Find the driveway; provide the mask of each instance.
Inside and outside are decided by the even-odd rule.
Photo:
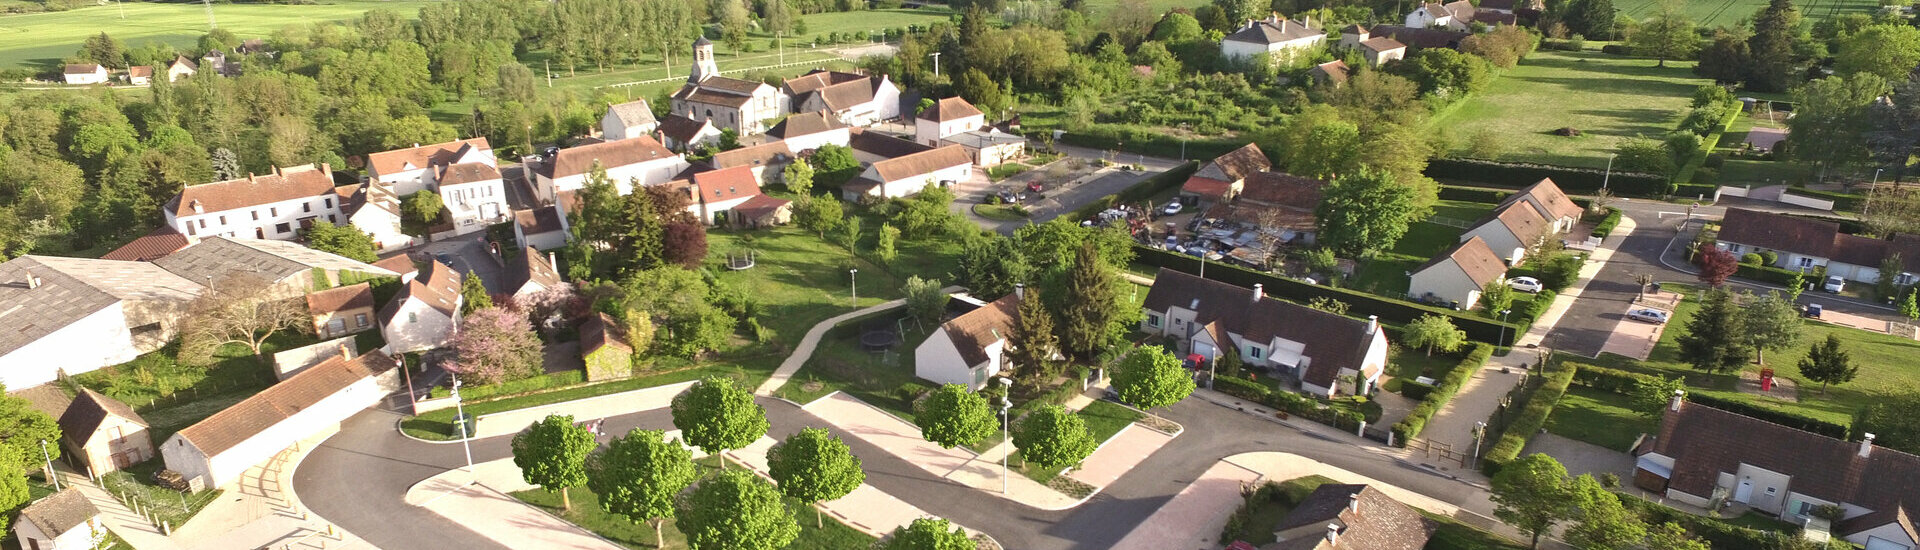
[[[503,267],[493,256],[485,239],[485,232],[476,232],[450,239],[428,243],[414,248],[412,252],[429,256],[438,260],[438,255],[445,254],[451,258],[453,269],[463,277],[467,273],[476,273],[491,294],[505,294],[505,280]]]
[[[1117,193],[1158,172],[1146,171],[1132,171],[1109,168],[1100,170],[1072,181],[1043,187],[1044,198],[1026,203],[1030,215],[1027,219],[1012,221],[991,220],[973,214],[972,208],[984,201],[986,188],[979,193],[963,194],[954,202],[953,209],[965,215],[981,227],[1009,236],[1017,229],[1030,223],[1043,223],[1071,212],[1102,197]],[[1027,184],[1043,176],[1044,169],[1035,169],[1022,173],[992,186],[995,191],[1002,188],[1024,191]]]

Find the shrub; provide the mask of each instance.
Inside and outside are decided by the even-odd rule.
[[[1618,208],[1608,207],[1608,213],[1595,227],[1591,234],[1594,237],[1605,237],[1616,227],[1622,216],[1621,212]]]
[[[1562,252],[1548,258],[1536,260],[1539,278],[1546,289],[1557,293],[1566,289],[1578,280],[1580,267],[1585,263],[1580,255],[1566,252]]]
[[[1747,253],[1742,256],[1739,261],[1740,265],[1755,266],[1767,265],[1762,255],[1755,253]]]
[[[1405,446],[1407,441],[1418,436],[1432,416],[1442,409],[1461,388],[1486,362],[1491,357],[1493,346],[1483,343],[1476,343],[1471,351],[1435,387],[1408,380],[1402,380],[1403,394],[1408,397],[1422,400],[1404,419],[1392,426],[1396,445]],[[1415,390],[1420,396],[1405,392],[1409,388],[1425,388]]]
[[[1712,153],[1707,156],[1702,166],[1706,168],[1718,169],[1722,167],[1726,159],[1726,155],[1722,153]]]
[[[1826,436],[1844,440],[1850,439],[1852,426],[1757,406],[1744,401],[1729,400],[1700,392],[1690,392],[1686,398],[1691,402],[1751,417]]]
[[[568,370],[490,385],[463,385],[462,390],[462,398],[469,401],[498,396],[507,396],[579,384],[586,382],[584,370]],[[436,386],[430,390],[429,397],[440,398],[450,396],[450,391],[447,387]]]
[[[1400,382],[1401,386],[1400,394],[1408,399],[1423,400],[1429,396],[1435,389],[1434,386],[1422,383],[1412,380],[1403,380]]]
[[[1623,171],[1616,166],[1609,177],[1606,170],[1523,163],[1508,163],[1481,159],[1459,158],[1435,158],[1430,160],[1424,174],[1431,178],[1469,181],[1488,186],[1518,189],[1549,178],[1568,193],[1590,193],[1597,190],[1604,184],[1621,195],[1658,196],[1668,192],[1668,178],[1664,175]]]
[[[1795,271],[1757,264],[1746,264],[1744,257],[1742,263],[1736,270],[1735,275],[1739,277],[1781,286],[1791,285],[1796,275]],[[1815,281],[1824,277],[1822,268],[1818,268],[1813,272],[1809,272],[1805,278],[1808,281]]]
[[[1217,377],[1214,381],[1214,389],[1223,393],[1244,399],[1265,403],[1269,401],[1272,390],[1268,387],[1252,381],[1231,377]]]
[[[1768,266],[1777,265],[1778,259],[1778,255],[1776,252],[1768,250],[1764,250],[1759,252],[1758,253],[1762,260],[1761,265],[1766,265]]]
[[[1605,54],[1624,56],[1630,56],[1634,55],[1632,46],[1624,44],[1608,44],[1601,47],[1601,52]]]
[[[1491,190],[1469,188],[1442,185],[1438,194],[1438,198],[1445,200],[1495,204],[1502,202],[1511,193]]]
[[[1550,363],[1543,375],[1543,382],[1528,395],[1520,412],[1504,429],[1500,438],[1485,455],[1482,469],[1489,475],[1495,474],[1500,466],[1518,457],[1530,437],[1543,428],[1551,412],[1563,395],[1577,370],[1574,365],[1565,363]]]

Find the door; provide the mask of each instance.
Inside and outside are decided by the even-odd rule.
[[[116,469],[124,469],[138,464],[138,451],[133,450],[129,450],[113,454],[111,458]]]
[[[1752,494],[1753,486],[1752,482],[1747,480],[1742,480],[1738,485],[1734,494],[1733,501],[1739,503],[1746,504],[1750,502]]]

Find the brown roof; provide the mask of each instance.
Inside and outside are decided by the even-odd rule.
[[[755,196],[736,206],[732,210],[744,216],[753,218],[774,212],[791,204],[790,200],[782,199],[762,194]]]
[[[1265,229],[1280,229],[1306,233],[1317,231],[1317,217],[1313,211],[1283,206],[1271,206],[1249,201],[1237,201],[1230,203],[1216,203],[1205,212],[1204,217],[1260,226]]]
[[[64,74],[70,74],[74,75],[83,74],[92,74],[100,71],[101,66],[97,64],[66,64],[64,70]]]
[[[479,182],[502,179],[501,175],[497,168],[483,163],[462,163],[444,166],[436,177],[437,183],[442,186]]]
[[[761,194],[759,186],[750,166],[743,165],[697,173],[692,176],[692,182],[700,193],[699,202],[710,203],[732,200]]]
[[[580,350],[583,355],[589,355],[609,345],[624,351],[631,352],[632,348],[624,339],[624,335],[620,334],[619,326],[607,314],[600,312],[596,312],[582,323],[579,328]]]
[[[1340,30],[1341,34],[1365,34],[1369,32],[1367,28],[1357,24],[1350,24]]]
[[[760,88],[768,85],[760,81],[740,79],[722,76],[712,76],[700,82],[699,85],[704,88],[708,88],[741,94],[751,94]]]
[[[557,210],[553,207],[543,206],[538,206],[532,209],[514,210],[515,221],[524,235],[528,236],[563,230]]]
[[[1276,337],[1305,345],[1302,354],[1312,359],[1304,377],[1305,381],[1330,388],[1342,368],[1360,370],[1373,335],[1368,332],[1368,323],[1269,297],[1254,302],[1251,290],[1226,283],[1162,268],[1142,305],[1146,310],[1165,312],[1172,306],[1197,311],[1193,325],[1216,323],[1223,329],[1256,342],[1270,342]]]
[[[881,177],[882,182],[893,182],[926,175],[942,169],[971,164],[971,159],[964,147],[957,145],[948,145],[930,150],[876,162],[871,166]]]
[[[816,69],[803,75],[785,80],[785,87],[790,95],[796,96],[810,92],[833,85],[865,80],[867,76],[860,74],[826,70],[827,69]]]
[[[211,458],[273,427],[279,423],[365,378],[385,372],[395,367],[394,361],[385,354],[374,352],[348,360],[339,355],[335,355],[209,417],[178,432],[177,436],[192,442],[202,453]]]
[[[1289,42],[1318,35],[1324,35],[1324,31],[1320,28],[1309,26],[1298,21],[1281,19],[1277,22],[1263,20],[1253,21],[1247,26],[1226,36],[1224,40],[1266,45]]]
[[[460,298],[461,280],[451,267],[436,261],[428,261],[424,270],[402,286],[398,294],[379,311],[382,324],[391,324],[401,304],[409,300],[419,300],[451,318],[455,316]]]
[[[22,509],[19,518],[33,525],[43,533],[51,537],[56,537],[86,524],[100,514],[99,510],[86,495],[77,488],[70,487],[55,494],[35,502]]]
[[[506,287],[516,293],[530,283],[539,285],[544,288],[552,288],[563,283],[555,267],[544,253],[530,247],[524,247],[518,256],[507,261],[506,275],[508,279]]]
[[[697,83],[689,82],[671,97],[691,102],[738,107],[750,101],[754,92],[762,86],[768,86],[761,82],[737,79],[721,76],[714,76]]]
[[[950,121],[973,116],[982,116],[982,112],[964,98],[956,96],[939,100],[933,105],[923,110],[917,115],[919,119],[940,122]]]
[[[874,100],[876,84],[872,80],[864,79],[856,81],[844,82],[830,85],[810,93],[819,96],[827,108],[835,112],[845,111]]]
[[[1255,173],[1267,171],[1272,168],[1271,162],[1255,143],[1249,143],[1241,147],[1215,158],[1195,173],[1199,176],[1224,181],[1241,181]]]
[[[1232,183],[1215,179],[1197,176],[1191,176],[1182,186],[1182,192],[1194,194],[1209,198],[1218,199],[1224,198],[1232,189]]]
[[[1457,49],[1461,41],[1468,37],[1471,33],[1433,29],[1419,28],[1391,25],[1381,25],[1371,28],[1371,35],[1388,37],[1412,47],[1423,48],[1444,48]]]
[[[165,256],[184,248],[190,244],[186,237],[169,226],[161,226],[144,236],[138,238],[104,255],[100,259],[127,261],[148,261]]]
[[[131,66],[128,70],[129,78],[151,77],[153,73],[153,67],[144,65],[140,66]]]
[[[1508,269],[1505,263],[1480,237],[1476,236],[1458,244],[1446,252],[1435,257],[1412,271],[1417,273],[1451,260],[1476,284],[1483,287],[1488,283],[1502,277]]]
[[[941,327],[968,366],[974,366],[987,362],[990,358],[984,349],[993,342],[1011,337],[1014,321],[1017,317],[1017,309],[1021,298],[1016,294],[1011,294],[943,323]]]
[[[1889,251],[1900,254],[1903,265],[1903,270],[1912,273],[1920,273],[1920,235],[1904,234],[1896,234],[1889,245]]]
[[[1729,207],[1725,212],[1717,238],[1719,241],[1826,258],[1831,257],[1839,227],[1837,223],[1792,216]]]
[[[197,203],[208,213],[244,208],[290,200],[335,194],[331,171],[328,165],[323,164],[318,167],[307,165],[276,169],[275,173],[219,182],[187,186],[168,203],[167,207],[177,215],[194,215],[193,205]]]
[[[1319,486],[1277,524],[1274,530],[1281,531],[1312,525],[1338,524],[1340,528],[1334,545],[1301,545],[1300,548],[1330,548],[1336,550],[1418,550],[1424,547],[1438,526],[1424,517],[1416,510],[1366,485],[1350,484],[1324,484]],[[1323,531],[1296,540],[1326,541]]]
[[[1367,40],[1359,42],[1360,47],[1376,52],[1383,52],[1398,49],[1406,48],[1406,45],[1392,38],[1386,37],[1374,37]]]
[[[492,149],[485,136],[475,138],[368,154],[368,166],[371,171],[378,174],[390,174],[451,164],[470,150],[486,151]]]
[[[167,65],[170,71],[172,67],[179,66],[183,66],[190,70],[197,70],[198,67],[196,63],[183,55],[176,55],[176,59]]]
[[[847,125],[824,112],[800,113],[789,116],[765,133],[770,136],[785,139],[847,128]]]
[[[1543,179],[1505,198],[1499,206],[1503,207],[1518,201],[1530,198],[1541,217],[1549,220],[1563,217],[1578,220],[1584,213],[1583,209],[1571,199],[1550,179]]]
[[[705,119],[695,120],[675,114],[662,119],[657,130],[664,136],[684,144],[693,141],[703,129],[711,126],[710,122]]]
[[[1517,23],[1517,15],[1510,13],[1504,13],[1489,11],[1477,11],[1472,15],[1471,20],[1489,25],[1512,25]]]
[[[1316,65],[1310,72],[1320,75],[1329,82],[1336,85],[1343,84],[1349,77],[1350,70],[1343,60],[1335,60]]]
[[[1497,208],[1494,212],[1473,226],[1476,227],[1497,221],[1507,228],[1524,246],[1548,234],[1550,228],[1546,220],[1531,206],[1522,204],[1510,203],[1506,206]]]
[[[364,282],[356,284],[310,293],[305,298],[310,313],[315,314],[332,313],[374,307],[374,297],[369,283]]]
[[[1891,245],[1889,241],[1849,234],[1836,233],[1831,251],[1830,260],[1854,265],[1876,267],[1886,256]]]
[[[110,416],[122,418],[142,426],[148,426],[147,422],[129,406],[86,387],[81,387],[72,402],[58,418],[58,424],[65,439],[78,445],[85,445],[96,432],[104,420]]]
[[[416,272],[418,268],[410,257],[405,253],[376,261],[372,265],[379,267],[401,274]]]
[[[708,161],[715,169],[722,169],[736,167],[749,167],[770,165],[788,160],[791,153],[786,144],[776,141],[717,153]]]
[[[1843,537],[1889,524],[1894,524],[1904,532],[1910,541],[1920,541],[1920,530],[1916,530],[1913,522],[1904,505],[1897,505],[1890,508],[1884,508],[1856,517],[1847,519],[1833,526],[1836,532],[1840,533]]]
[[[911,140],[897,137],[878,132],[870,132],[860,128],[852,128],[848,146],[852,149],[883,157],[894,158],[931,150],[934,148]]]
[[[1275,206],[1283,206],[1311,211],[1318,207],[1323,197],[1323,190],[1327,182],[1314,178],[1293,175],[1280,172],[1257,172],[1246,178],[1240,200],[1257,202]]]
[[[559,150],[551,162],[551,178],[559,178],[588,173],[596,161],[604,168],[626,166],[676,156],[650,136],[639,136],[629,139],[591,144]]]

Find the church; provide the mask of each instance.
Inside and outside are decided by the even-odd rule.
[[[694,61],[687,83],[671,97],[671,113],[696,121],[707,121],[720,130],[733,129],[741,137],[764,133],[770,126],[770,121],[776,120],[788,110],[789,97],[777,87],[765,83],[721,76],[715,60],[713,43],[703,36],[694,43]]]

